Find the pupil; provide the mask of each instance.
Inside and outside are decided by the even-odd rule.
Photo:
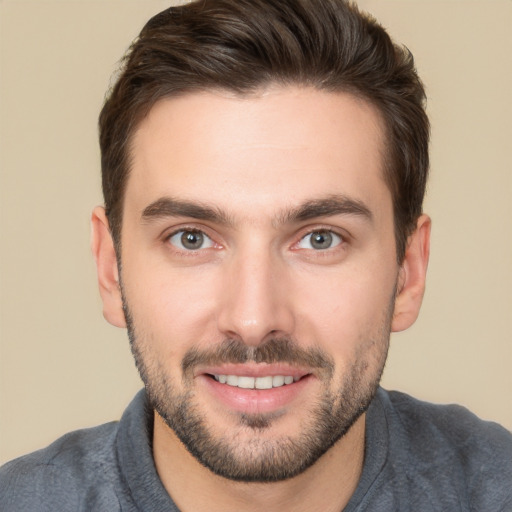
[[[190,249],[195,249],[199,248],[202,244],[203,240],[203,235],[200,233],[186,232],[182,235],[181,239],[183,246]]]
[[[323,231],[322,232],[318,232],[313,235],[312,240],[312,246],[317,249],[326,249],[330,247],[332,243],[332,236],[329,232]]]

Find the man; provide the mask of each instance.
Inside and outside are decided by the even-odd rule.
[[[320,510],[324,511],[359,510],[512,510],[512,436],[498,425],[481,422],[463,408],[434,406],[379,388],[391,332],[406,329],[415,321],[422,301],[429,250],[430,219],[421,212],[428,167],[428,122],[424,110],[424,91],[409,53],[393,44],[377,23],[343,0],[203,0],[162,12],[149,21],[133,45],[99,118],[105,207],[93,211],[93,247],[105,317],[113,325],[128,328],[132,352],[145,385],[119,422],[69,434],[46,449],[4,465],[0,480],[0,510]]]

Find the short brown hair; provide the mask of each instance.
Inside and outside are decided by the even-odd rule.
[[[130,166],[130,141],[138,125],[158,100],[188,92],[225,88],[239,94],[250,94],[270,84],[297,84],[333,92],[344,91],[358,95],[376,106],[385,122],[386,130],[385,178],[393,198],[397,259],[402,262],[408,237],[414,230],[417,219],[421,213],[429,165],[429,123],[424,109],[425,97],[424,87],[416,72],[412,55],[406,48],[395,45],[386,32],[372,17],[359,11],[355,4],[346,0],[197,0],[186,5],[168,8],[148,21],[124,58],[121,73],[102,109],[99,119],[103,190],[106,210],[114,242],[119,250],[124,193]]]

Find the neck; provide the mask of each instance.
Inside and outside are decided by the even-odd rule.
[[[155,413],[153,452],[156,468],[164,487],[182,512],[254,512],[264,510],[269,512],[304,511],[338,512],[343,509],[356,489],[362,470],[364,458],[365,416],[360,417],[345,436],[340,440],[312,466],[298,476],[284,481],[272,483],[247,483],[235,482],[216,475],[199,463],[187,450],[159,415]]]

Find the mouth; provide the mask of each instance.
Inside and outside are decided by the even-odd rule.
[[[274,375],[260,376],[256,377],[244,375],[215,374],[210,376],[216,381],[228,386],[245,389],[267,390],[274,388],[278,388],[289,385],[300,380],[301,376],[283,375]]]
[[[223,407],[227,407],[226,411],[235,411],[246,414],[275,413],[294,404],[298,404],[315,389],[314,384],[317,380],[312,372],[302,369],[294,368],[284,364],[264,365],[239,364],[241,365],[223,365],[216,368],[203,369],[196,375],[200,389],[204,389],[208,396]]]

